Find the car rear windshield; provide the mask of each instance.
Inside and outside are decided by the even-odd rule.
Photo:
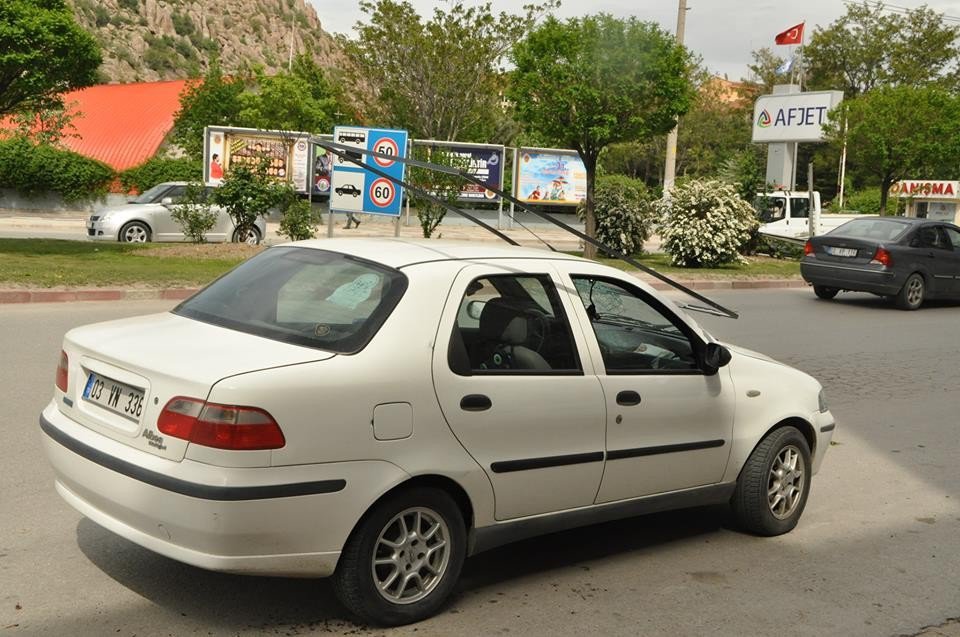
[[[910,226],[907,222],[889,219],[868,218],[866,219],[855,219],[847,222],[828,233],[828,235],[880,241],[896,241],[905,233]]]
[[[175,308],[175,314],[224,327],[288,343],[348,354],[361,350],[377,332],[402,296],[407,286],[406,276],[397,270],[340,253],[299,247],[278,247],[269,249],[242,264]]]

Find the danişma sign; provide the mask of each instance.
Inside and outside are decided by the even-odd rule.
[[[754,110],[752,142],[818,142],[823,140],[823,126],[828,120],[828,112],[842,101],[843,95],[841,91],[824,91],[760,96],[756,101]]]

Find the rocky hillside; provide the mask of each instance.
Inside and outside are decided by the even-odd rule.
[[[286,65],[293,44],[294,55],[311,49],[322,68],[337,68],[343,63],[342,53],[331,35],[323,31],[315,10],[303,0],[70,0],[80,23],[97,37],[103,49],[104,61],[101,70],[107,82],[126,82],[181,78],[202,74],[211,56],[219,51],[222,66],[227,73],[249,66],[263,65],[270,74]]]

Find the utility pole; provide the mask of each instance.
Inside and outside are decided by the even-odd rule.
[[[674,127],[668,135],[666,145],[666,157],[665,161],[663,189],[666,195],[674,187],[675,180],[677,149],[678,127]],[[678,0],[678,12],[676,38],[677,42],[682,45],[684,40],[685,16],[687,9],[686,0]]]

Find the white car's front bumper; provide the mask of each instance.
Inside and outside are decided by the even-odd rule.
[[[56,488],[63,498],[83,515],[120,536],[172,559],[210,570],[261,575],[320,577],[332,575],[348,535],[366,508],[386,488],[403,480],[407,475],[391,463],[366,461],[284,467],[224,468],[189,460],[175,462],[144,452],[97,434],[68,418],[51,402],[40,416],[44,448],[56,474]]]
[[[119,228],[117,224],[110,219],[104,220],[102,218],[87,218],[86,224],[87,235],[90,240],[112,241],[118,241]]]

